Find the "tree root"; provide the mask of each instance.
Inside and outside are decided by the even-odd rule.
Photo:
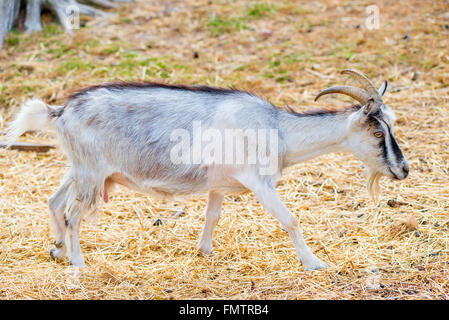
[[[119,3],[128,3],[133,0],[34,0],[30,1],[22,0],[0,0],[0,50],[6,36],[12,28],[17,26],[19,22],[19,12],[21,8],[25,8],[25,17],[24,26],[26,34],[42,30],[41,17],[41,13],[43,9],[48,9],[52,11],[58,19],[66,32],[71,33],[78,17],[77,15],[98,16],[103,16],[107,14],[103,11],[88,5],[88,3],[106,8],[117,8]]]

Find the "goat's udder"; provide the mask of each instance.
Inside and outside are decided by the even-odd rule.
[[[108,197],[108,193],[106,188],[104,189],[103,198],[105,203],[108,203],[109,198]]]

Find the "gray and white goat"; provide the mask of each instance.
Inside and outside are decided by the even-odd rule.
[[[224,194],[228,192],[253,191],[266,211],[270,212],[288,232],[295,246],[299,259],[307,270],[327,267],[311,251],[305,242],[295,217],[282,202],[274,187],[283,169],[294,164],[329,152],[350,151],[370,169],[368,188],[371,194],[376,194],[379,177],[384,175],[396,179],[405,179],[409,172],[409,166],[393,134],[394,113],[381,99],[387,88],[386,80],[378,91],[363,74],[353,70],[344,70],[343,73],[353,76],[363,88],[340,86],[329,88],[319,93],[315,99],[330,93],[341,93],[356,99],[361,105],[335,112],[327,111],[300,113],[280,109],[263,99],[248,92],[198,86],[191,87],[149,83],[112,83],[86,88],[71,95],[64,106],[49,106],[39,100],[30,100],[25,103],[10,126],[9,137],[11,142],[27,131],[54,128],[72,167],[61,185],[48,201],[56,239],[50,255],[58,260],[67,254],[71,265],[79,267],[85,266],[80,247],[79,234],[81,219],[97,211],[102,201],[108,201],[108,191],[116,183],[140,192],[173,195],[207,192],[209,197],[205,215],[205,223],[197,249],[206,254],[212,252],[212,234],[219,217]],[[230,144],[222,139],[227,130],[236,133],[233,138],[244,135],[243,149],[230,157],[231,162],[221,161],[230,152],[211,148],[213,154],[195,146],[195,123],[209,132],[209,137],[219,137],[214,147]],[[252,162],[247,161],[264,152],[270,155],[263,164],[259,158]],[[179,138],[184,137],[181,133],[174,137],[174,132],[187,133],[187,145],[180,145]],[[268,131],[277,133],[270,136],[275,143],[267,143]],[[276,168],[270,172],[261,170],[261,166]],[[252,130],[263,135],[249,137]],[[243,151],[244,161],[235,160]],[[180,152],[182,162],[173,158]]]

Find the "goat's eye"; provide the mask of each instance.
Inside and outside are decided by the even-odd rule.
[[[384,133],[381,131],[376,131],[374,134],[374,136],[378,138],[382,138],[384,137]]]

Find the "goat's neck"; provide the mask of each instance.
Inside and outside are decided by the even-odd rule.
[[[339,151],[344,149],[343,145],[349,132],[349,117],[352,112],[343,112],[318,114],[296,115],[288,112],[282,111],[280,117],[280,126],[286,145],[286,152],[284,158],[284,166],[289,166],[315,157],[326,153]]]

